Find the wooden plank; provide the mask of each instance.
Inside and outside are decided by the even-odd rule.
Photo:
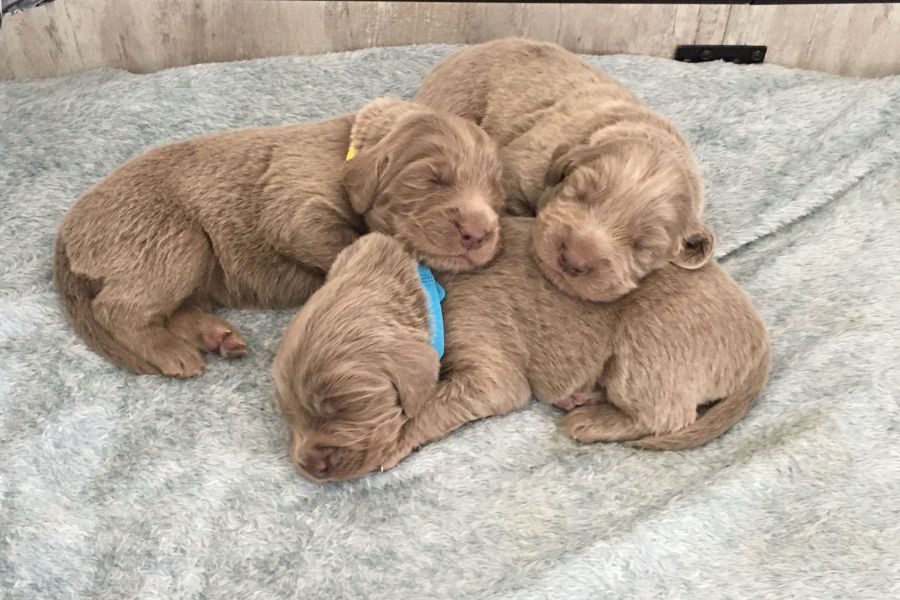
[[[386,2],[348,2],[348,21],[337,20],[334,24],[335,28],[349,26],[351,33],[351,45],[353,49],[380,46],[390,46],[422,43],[427,40],[433,43],[459,42],[466,15],[464,8],[452,3],[426,3],[412,2],[408,3]]]
[[[461,41],[468,43],[478,43],[492,39],[511,36],[521,36],[544,41],[557,41],[567,7],[557,4],[473,3],[466,5],[466,22]]]
[[[768,46],[766,62],[856,76],[874,77],[900,73],[900,7],[895,4],[875,4],[841,5],[732,6],[724,44],[760,44]]]
[[[579,53],[632,53],[671,57],[677,44],[744,43],[769,45],[768,62],[854,75],[882,75],[900,72],[900,7],[887,4],[788,6],[666,5],[635,4],[591,5],[498,3],[312,2],[281,0],[59,0],[48,5],[6,16],[0,35],[0,78],[22,79],[55,76],[106,66],[144,72],[182,65],[282,55],[312,54],[369,47],[436,42],[474,43],[505,36],[517,35],[557,42]]]
[[[695,5],[679,5],[675,18],[674,39],[676,45],[709,44],[721,44],[724,37],[730,11],[730,5]]]
[[[573,51],[596,53],[626,53],[649,54],[659,56],[671,56],[674,45],[674,26],[678,5],[649,5],[629,4],[625,5],[569,5],[564,8],[564,22],[557,42]]]

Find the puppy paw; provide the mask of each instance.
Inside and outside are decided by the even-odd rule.
[[[185,343],[179,343],[169,345],[157,354],[156,365],[163,375],[181,379],[193,377],[203,372],[206,366],[201,354],[198,350]]]
[[[585,410],[583,407],[573,406],[569,413],[562,419],[561,428],[569,437],[581,442],[589,442],[596,441],[595,432],[595,418],[591,411]]]
[[[224,357],[231,357],[235,358],[244,356],[247,352],[247,346],[245,340],[238,332],[224,324],[216,324],[203,332],[202,336],[204,348],[207,352],[217,352]]]

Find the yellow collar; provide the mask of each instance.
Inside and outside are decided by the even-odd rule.
[[[348,161],[355,157],[357,150],[354,144],[351,142],[346,155],[346,159],[344,160]]]

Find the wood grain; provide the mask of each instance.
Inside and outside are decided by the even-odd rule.
[[[100,67],[116,67],[140,73],[189,64],[297,54],[311,54],[371,47],[436,42],[473,43],[514,34],[557,42],[575,51],[593,53],[631,53],[670,57],[678,44],[748,43],[769,45],[767,62],[857,76],[876,76],[900,73],[900,8],[891,4],[771,6],[711,5],[596,4],[590,5],[500,3],[310,2],[287,0],[58,0],[52,4],[7,16],[0,31],[0,78],[23,79],[57,76]]]
[[[727,44],[759,44],[768,46],[766,61],[787,66],[794,66],[856,76],[875,77],[900,73],[900,7],[896,4],[868,4],[862,5],[834,4],[809,6],[732,6],[724,39]]]

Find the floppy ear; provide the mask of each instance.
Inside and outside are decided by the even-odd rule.
[[[691,270],[699,268],[706,264],[713,255],[715,244],[715,237],[708,227],[698,219],[693,219],[693,223],[687,228],[680,241],[678,252],[671,262],[682,268]]]
[[[369,148],[378,143],[391,132],[400,119],[415,112],[427,110],[420,105],[394,98],[386,97],[380,97],[368,103],[356,113],[351,131],[351,141],[358,152],[359,151]]]
[[[370,102],[357,112],[351,130],[349,143],[355,152],[354,156],[345,162],[342,171],[342,182],[354,211],[361,215],[370,210],[378,193],[381,178],[387,166],[389,152],[379,143],[391,133],[402,118],[425,109],[419,105],[394,98],[382,97]]]
[[[571,155],[570,151],[572,147],[568,144],[560,144],[552,153],[548,168],[545,177],[545,186],[550,187],[555,186],[562,182],[571,170],[572,166]]]
[[[437,381],[440,367],[437,352],[431,347],[418,342],[409,341],[398,344],[391,358],[393,362],[389,368],[394,384],[397,389],[400,403],[404,413],[409,417],[415,417],[432,397]]]
[[[379,190],[382,175],[387,167],[388,157],[380,152],[379,147],[359,152],[353,159],[345,161],[342,171],[341,179],[352,209],[356,214],[363,215],[371,209]]]
[[[560,144],[553,152],[545,177],[545,184],[548,188],[562,183],[575,167],[588,161],[593,160],[607,153],[608,149],[604,145],[590,144],[581,144],[574,146],[566,144]]]

